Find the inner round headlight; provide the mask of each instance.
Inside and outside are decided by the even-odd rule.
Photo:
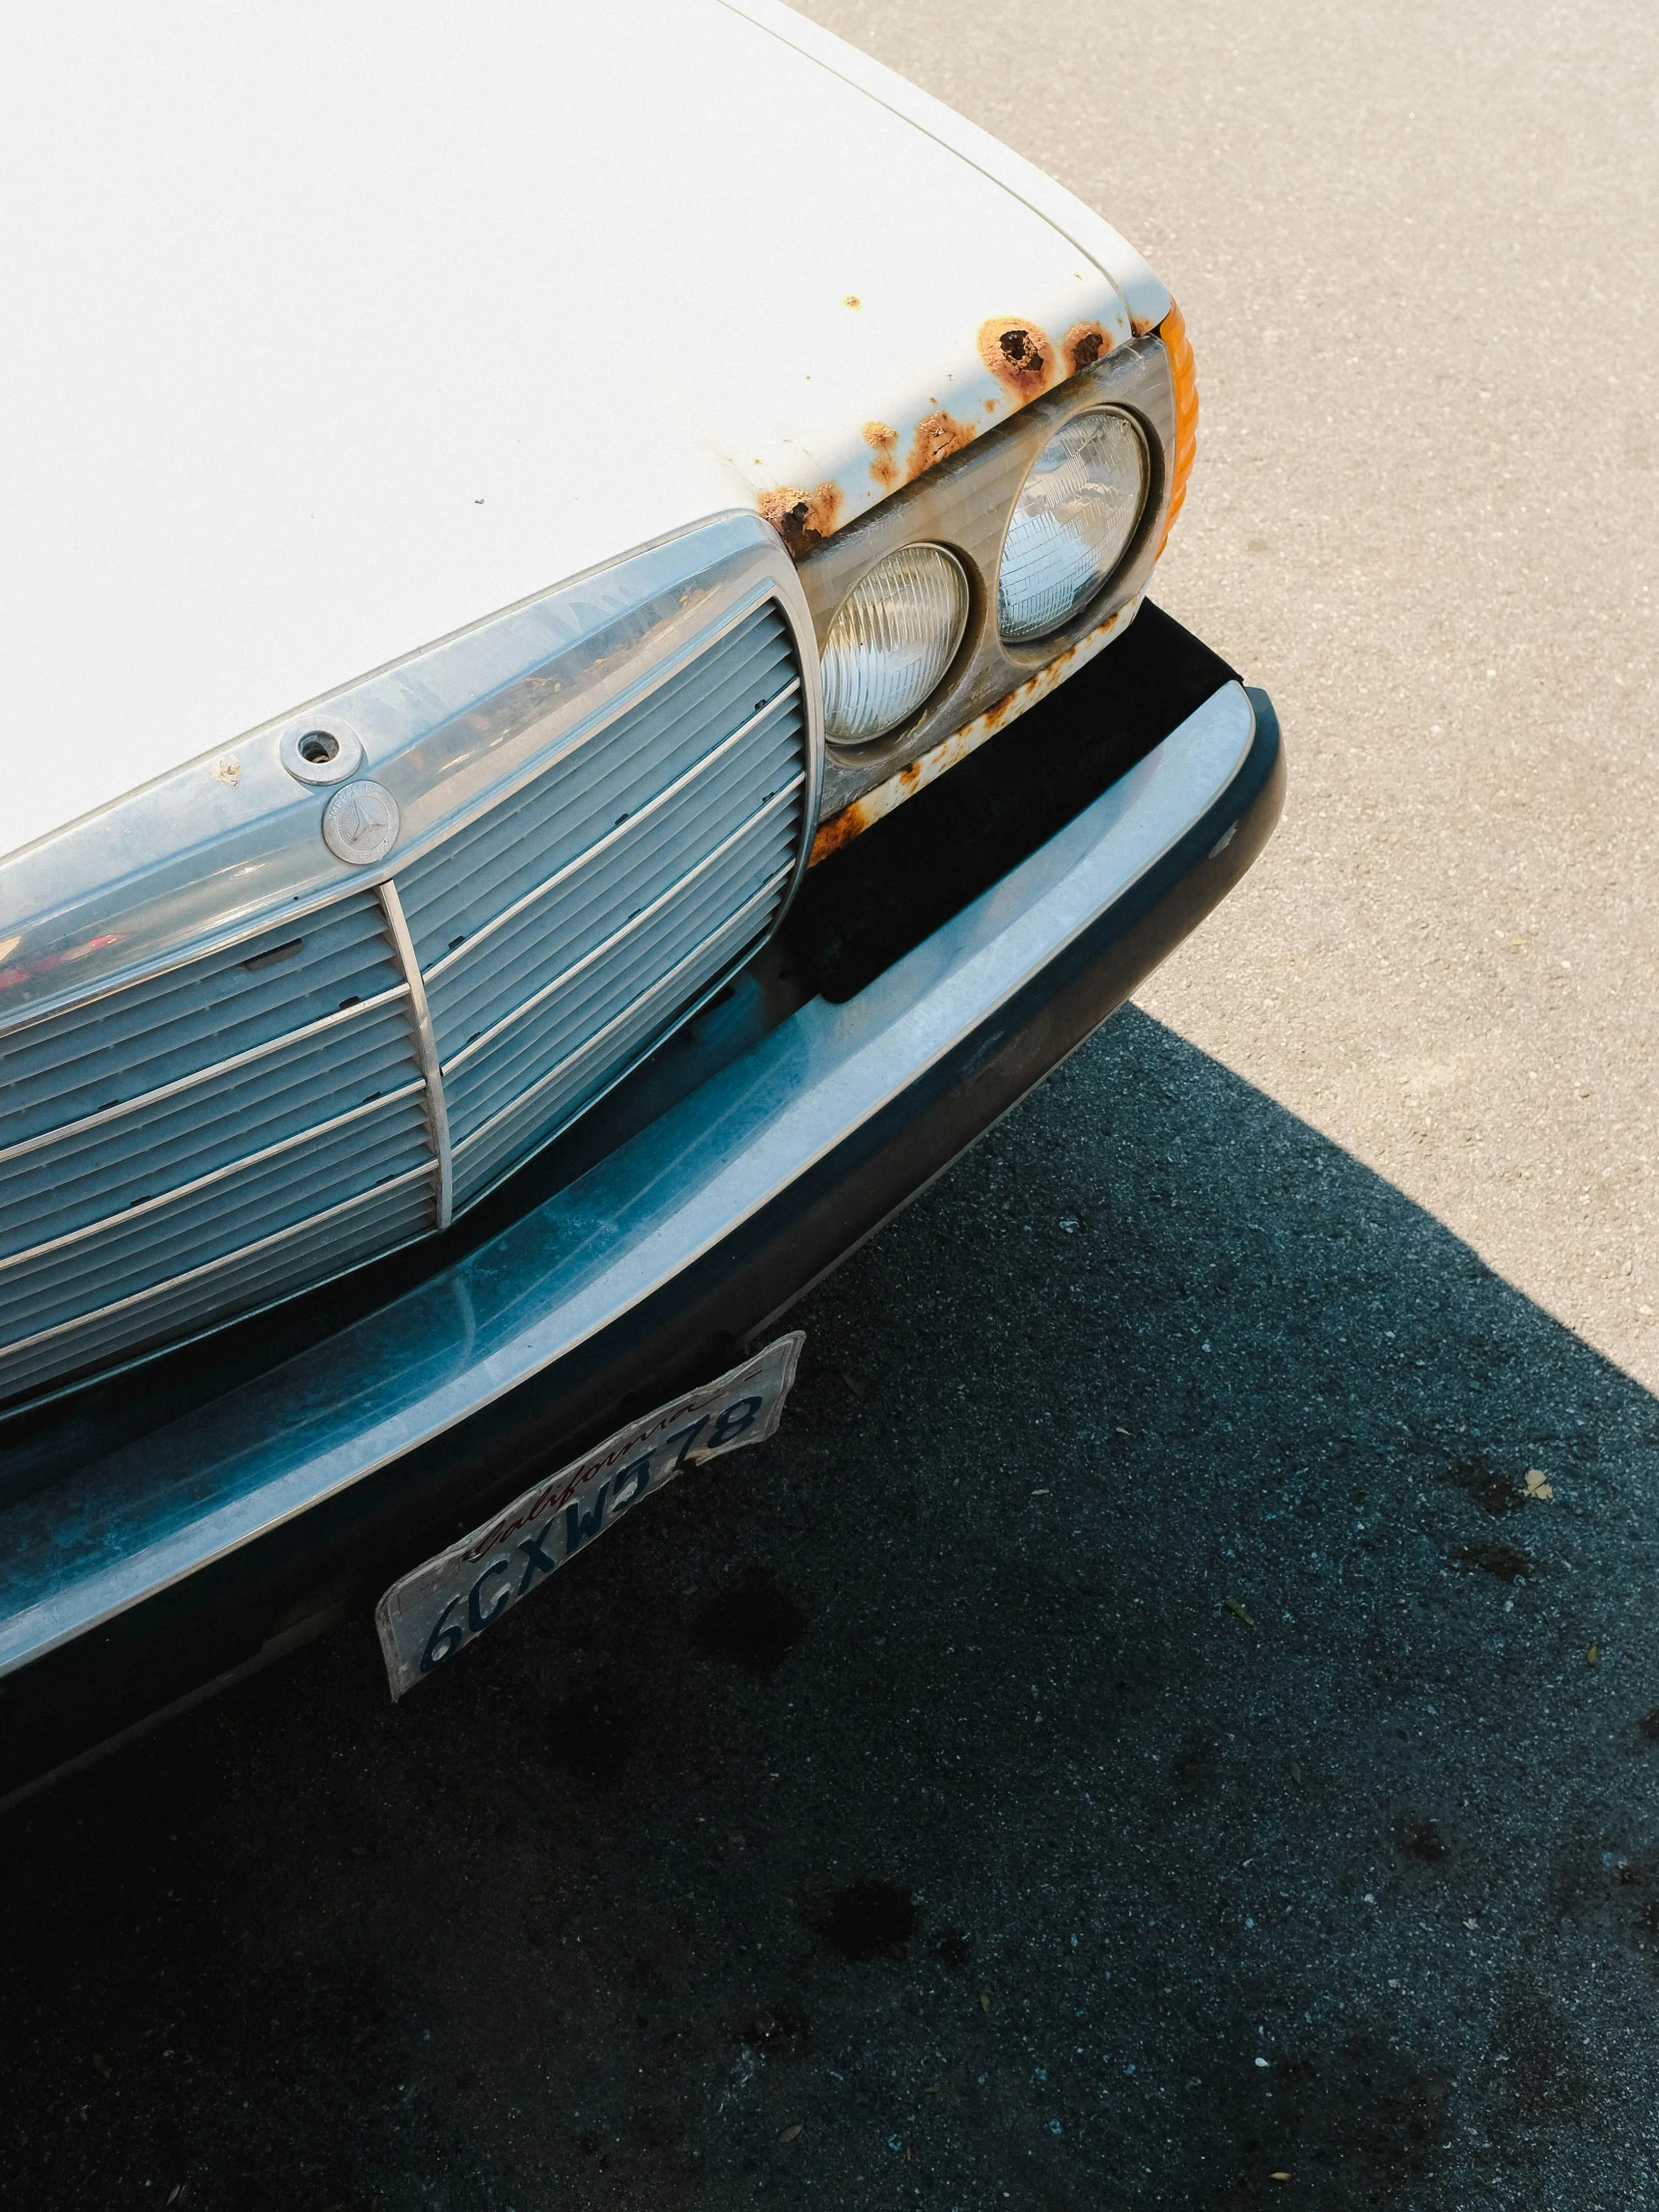
[[[826,731],[830,740],[848,745],[866,743],[902,723],[931,693],[957,653],[969,611],[968,582],[959,560],[941,546],[921,544],[901,547],[881,559],[851,592],[832,621],[824,651],[823,674]]]
[[[998,622],[1003,639],[1017,643],[1041,637],[1062,626],[1100,589],[1117,566],[1141,519],[1151,478],[1145,437],[1133,418],[1115,409],[1092,409],[1072,418],[1043,446],[1024,484],[1007,531],[998,580]]]

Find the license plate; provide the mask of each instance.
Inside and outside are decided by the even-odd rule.
[[[772,1436],[793,1381],[805,1333],[792,1331],[717,1381],[687,1393],[619,1431],[575,1461],[550,1474],[469,1535],[392,1584],[379,1601],[374,1615],[394,1701],[448,1660],[626,1512],[684,1470]]]

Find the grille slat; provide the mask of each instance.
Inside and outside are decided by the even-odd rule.
[[[367,1128],[358,1116],[320,1131],[304,1131],[281,1152],[206,1182],[16,1263],[0,1274],[0,1340],[8,1340],[25,1327],[46,1328],[94,1306],[102,1306],[290,1226],[430,1158],[420,1098],[404,1093],[371,1110]]]
[[[278,926],[201,960],[92,1000],[24,1029],[0,1046],[0,1129],[8,1146],[201,1070],[339,1010],[342,998],[368,999],[403,983],[374,895],[365,892],[301,923]],[[300,950],[268,966],[248,966],[296,942]]]
[[[464,1204],[604,1089],[694,1001],[708,979],[688,955],[702,937],[719,941],[713,972],[734,963],[769,932],[805,831],[805,712],[792,642],[781,612],[769,603],[743,619],[713,649],[523,787],[508,803],[398,876],[400,893],[423,968],[455,1151],[455,1203]],[[727,922],[782,872],[778,893],[751,913],[747,934],[727,942]],[[622,1019],[636,999],[685,962],[681,981],[650,1000],[638,1023]]]
[[[574,980],[572,988],[543,999],[494,1040],[494,1048],[444,1072],[456,1142],[463,1141],[516,1090],[526,1088],[585,1039],[592,1038],[633,1001],[651,978],[669,972],[699,942],[716,932],[733,909],[742,909],[788,863],[790,841],[781,833],[758,850],[730,854],[727,865],[699,883],[690,897],[660,909],[610,959]]]
[[[496,808],[397,876],[420,966],[427,971],[450,949],[613,827],[616,815],[642,806],[799,676],[785,625],[775,608],[758,610],[708,654],[652,693],[635,711],[608,725]]]
[[[503,960],[492,990],[475,989],[469,1002],[475,1019],[491,1018],[489,1028],[474,1029],[443,1063],[446,1074],[481,1054],[546,1000],[561,996],[596,966],[604,971],[615,958],[626,957],[629,939],[685,900],[699,898],[704,877],[713,874],[723,881],[751,847],[765,838],[779,802],[774,798],[734,828],[727,830],[724,810],[711,809],[716,828],[727,830],[715,847],[682,875],[668,873],[675,862],[661,853],[643,877],[595,887],[569,927],[550,929],[539,945],[523,948],[512,958]],[[523,997],[520,992],[551,964],[554,973]]]
[[[563,878],[547,897],[518,912],[512,920],[426,984],[441,1055],[447,1060],[481,1033],[484,1014],[530,982],[547,978],[547,948],[557,946],[564,964],[572,964],[635,913],[654,902],[686,867],[687,852],[719,846],[750,817],[797,783],[795,764],[781,748],[770,747],[756,758],[725,762],[721,789],[711,792],[693,786],[651,824],[652,834],[645,841],[623,840]]]
[[[0,1163],[0,1258],[98,1221],[264,1150],[267,1146],[385,1094],[387,1071],[396,1066],[405,1046],[406,1020],[401,1002],[394,1001],[341,1031],[314,1034],[217,1079],[210,1077],[158,1102],[144,1117],[142,1149],[134,1146],[128,1114],[69,1133],[52,1147],[50,1181],[41,1176],[34,1151]]]
[[[720,742],[635,811],[621,813],[601,835],[454,945],[425,971],[429,986],[456,967],[470,962],[491,934],[516,923],[579,874],[598,865],[605,855],[635,850],[644,836],[655,836],[670,829],[674,818],[670,811],[690,788],[704,783],[727,756],[743,751],[746,764],[756,756],[778,760],[785,781],[795,772],[797,749],[788,730],[764,731],[764,724],[775,723],[780,709],[800,688],[792,684],[777,702]]]
[[[779,607],[768,601],[598,729],[560,742],[515,786],[394,875],[395,890],[356,889],[322,909],[51,1013],[0,1040],[0,1398],[182,1338],[355,1267],[438,1225],[452,1141],[454,1203],[467,1205],[607,1090],[771,933],[808,836],[806,707],[791,633]]]
[[[420,1235],[430,1222],[430,1168],[422,1167],[398,1183],[380,1186],[331,1210],[165,1282],[136,1298],[98,1308],[77,1322],[17,1343],[8,1357],[8,1388],[30,1388],[63,1374],[121,1357],[137,1343],[179,1339],[240,1310],[268,1305],[288,1294],[323,1282]]]
[[[489,1187],[542,1126],[565,1126],[641,1055],[644,1040],[652,1039],[663,1025],[666,1007],[694,1003],[752,941],[757,918],[755,907],[777,898],[784,884],[773,882],[717,934],[700,940],[676,968],[623,1008],[609,1025],[552,1066],[534,1087],[514,1096],[455,1150],[457,1203],[469,1202]]]

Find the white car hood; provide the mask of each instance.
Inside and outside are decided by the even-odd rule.
[[[0,41],[0,168],[5,196],[5,332],[0,338],[6,529],[0,576],[0,852],[13,849],[376,667],[650,539],[727,508],[760,506],[803,545],[860,512],[938,450],[1023,403],[1016,361],[994,343],[1004,325],[1040,336],[1050,378],[1064,374],[1068,330],[1118,341],[1162,312],[1156,279],[1106,227],[981,135],[770,0],[607,0],[603,10],[505,0],[439,6],[263,0],[259,9],[159,3],[10,10]]]

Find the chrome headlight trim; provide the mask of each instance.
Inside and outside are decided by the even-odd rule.
[[[972,603],[965,640],[943,682],[913,718],[887,736],[854,749],[828,745],[820,819],[828,819],[1002,701],[1140,598],[1156,559],[1168,502],[1169,464],[1175,433],[1173,379],[1164,345],[1155,334],[1114,350],[933,468],[808,555],[799,569],[822,643],[842,603],[881,558],[907,543],[933,542],[957,554],[970,580]],[[997,582],[1008,524],[1030,468],[1054,432],[1074,416],[1105,405],[1130,414],[1146,439],[1151,478],[1142,515],[1123,556],[1103,588],[1058,629],[1025,644],[1002,640],[997,625]]]

